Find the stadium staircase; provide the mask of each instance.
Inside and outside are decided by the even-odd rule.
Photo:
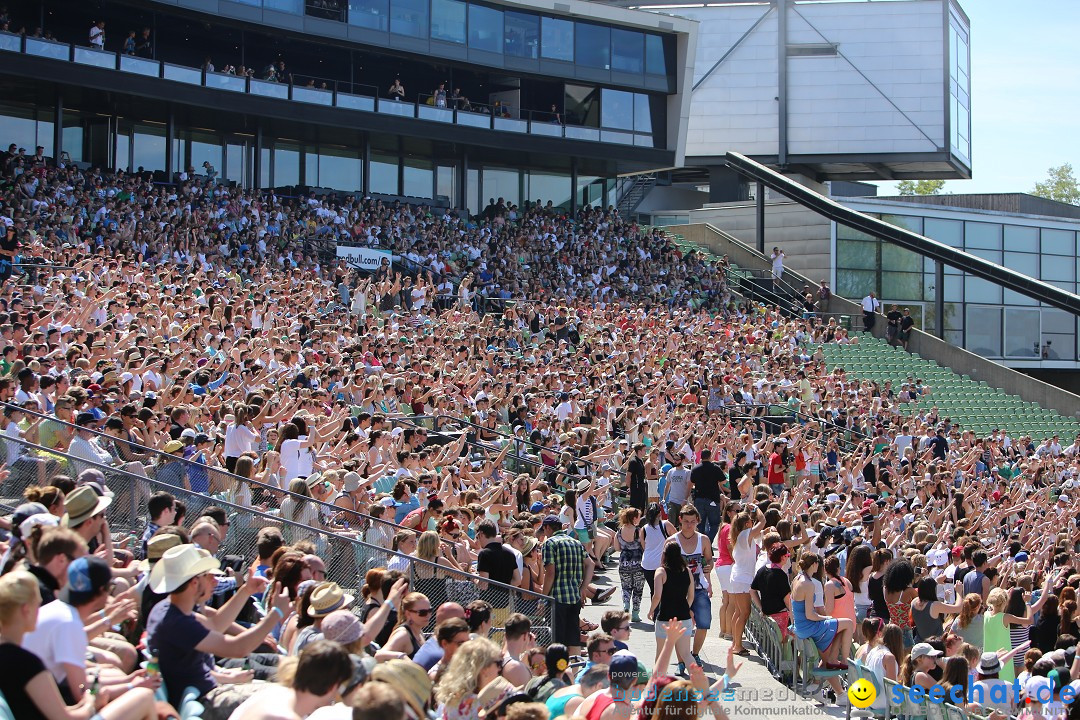
[[[831,343],[820,346],[828,371],[840,367],[856,378],[883,383],[891,380],[893,390],[898,393],[908,377],[923,380],[931,389],[930,393],[908,407],[915,411],[925,411],[936,407],[940,418],[948,417],[965,429],[970,429],[980,435],[986,435],[995,429],[1007,428],[1011,436],[1030,435],[1036,440],[1054,435],[1071,438],[1080,430],[1080,425],[1074,420],[991,386],[985,381],[973,380],[969,375],[961,375],[913,352],[907,352],[867,333],[858,333],[858,343],[843,345]]]

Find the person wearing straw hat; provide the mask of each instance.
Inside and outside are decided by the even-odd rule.
[[[399,659],[391,659],[376,666],[371,675],[371,681],[379,683],[384,683],[396,690],[405,703],[409,720],[426,720],[428,707],[432,696],[432,682],[428,675],[420,666],[409,660]]]
[[[299,654],[307,645],[323,637],[322,632],[322,624],[324,619],[334,611],[351,607],[355,596],[346,593],[334,582],[322,582],[317,585],[312,592],[309,602],[307,613],[313,620],[313,624],[303,627],[297,634],[294,644],[293,654]]]
[[[65,499],[66,512],[61,523],[74,530],[86,541],[90,552],[94,552],[100,543],[101,530],[105,523],[104,511],[112,504],[112,497],[100,496],[91,488],[87,486],[77,488],[67,495]]]
[[[146,573],[151,572],[166,551],[183,543],[183,539],[177,534],[170,532],[160,532],[149,539],[147,546],[146,558],[138,563],[141,572]],[[145,621],[155,605],[167,596],[162,593],[156,593],[148,588],[149,575],[145,573],[136,586],[136,592],[141,592],[141,605],[140,618]]]
[[[265,617],[251,628],[234,635],[225,635],[223,631],[231,625],[251,594],[266,588],[266,579],[251,575],[206,625],[195,615],[195,607],[211,598],[216,584],[215,575],[219,574],[219,561],[194,545],[184,544],[168,549],[151,571],[147,587],[150,591],[169,595],[169,603],[158,603],[147,619],[147,644],[151,652],[158,657],[162,677],[169,692],[169,703],[178,706],[185,688],[193,686],[211,707],[222,701],[212,693],[220,684],[248,683],[254,675],[251,671],[214,668],[213,657],[241,658],[253,653],[274,627],[285,619],[290,602],[287,588],[274,587],[265,595],[270,607]]]

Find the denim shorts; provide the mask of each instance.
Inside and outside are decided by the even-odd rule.
[[[712,611],[711,600],[706,590],[701,588],[695,589],[694,600],[691,609],[695,625],[698,630],[706,630],[711,628],[711,615]]]

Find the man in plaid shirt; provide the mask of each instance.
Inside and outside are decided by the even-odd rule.
[[[547,515],[541,525],[540,538],[546,538],[542,546],[542,555],[545,571],[543,593],[553,597],[554,605],[552,609],[553,642],[566,645],[571,655],[579,654],[581,649],[580,610],[587,597],[588,588],[596,565],[588,556],[582,543],[564,531],[562,520],[556,515]]]

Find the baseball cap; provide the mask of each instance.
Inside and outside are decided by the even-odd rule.
[[[544,519],[542,525],[545,526],[555,526],[560,528],[563,527],[563,522],[561,518],[555,515],[547,515]]]
[[[911,650],[910,654],[913,660],[923,656],[938,657],[942,655],[942,651],[936,649],[928,643],[917,643]]]
[[[112,578],[112,571],[108,564],[101,558],[92,555],[78,558],[69,564],[67,573],[68,577],[68,584],[65,591],[70,605],[82,605],[103,589],[108,586]]]

